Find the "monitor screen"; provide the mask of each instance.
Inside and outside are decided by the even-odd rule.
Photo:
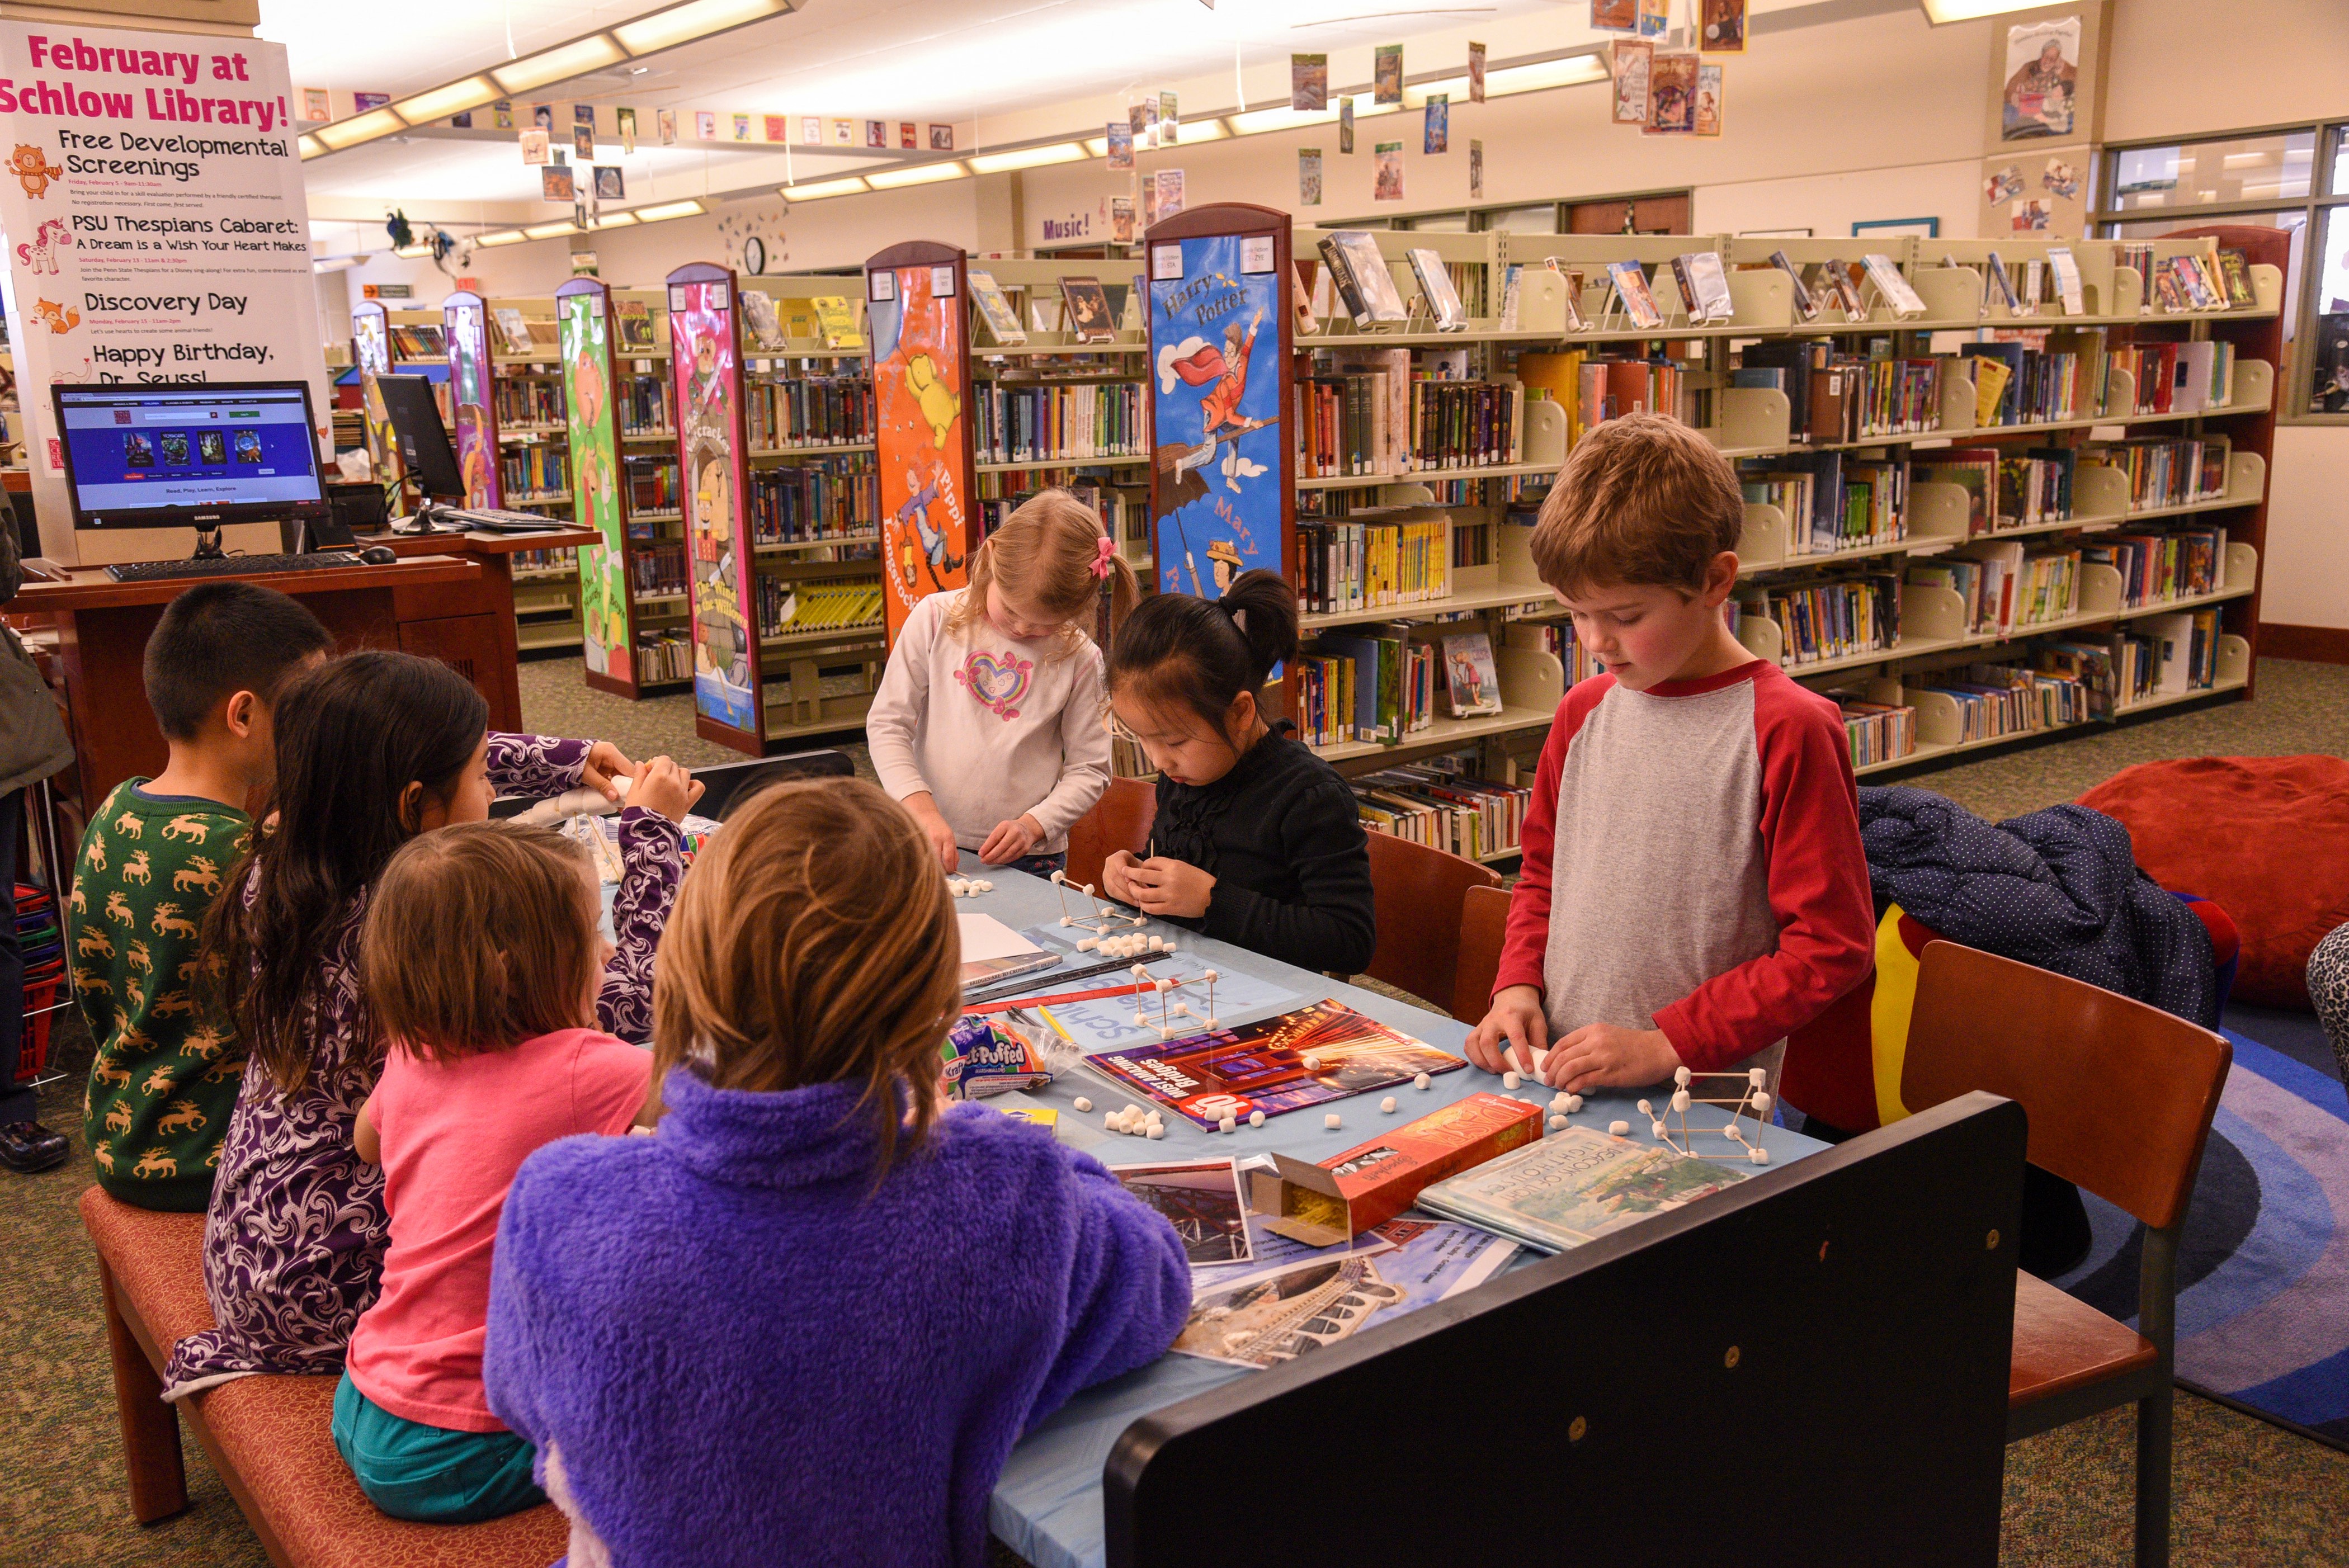
[[[429,379],[421,376],[391,375],[376,377],[408,471],[424,495],[462,503],[468,494]]]
[[[91,529],[171,526],[214,527],[222,522],[324,515],[326,511],[306,381],[152,387],[62,385],[52,387],[76,527]]]

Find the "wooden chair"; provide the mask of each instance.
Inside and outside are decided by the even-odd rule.
[[[1489,866],[1381,832],[1366,833],[1374,892],[1377,940],[1371,962],[1364,974],[1440,1006],[1454,996],[1461,944],[1460,919],[1465,895],[1472,888],[1497,888],[1501,878]]]
[[[1145,854],[1155,813],[1155,789],[1154,781],[1113,777],[1107,790],[1085,816],[1070,828],[1065,875],[1074,883],[1100,885],[1103,861],[1121,848],[1138,856]]]
[[[1455,980],[1449,1005],[1454,1018],[1473,1025],[1481,1021],[1489,1007],[1505,941],[1510,893],[1495,886],[1470,887],[1463,899]]]
[[[2168,1563],[2177,1254],[2189,1202],[2232,1051],[2226,1039],[2167,1013],[2082,982],[1949,942],[1931,942],[1921,957],[1901,1083],[1902,1100],[1917,1112],[1977,1089],[2017,1100],[2029,1114],[2028,1160],[2124,1209],[2144,1223],[2137,1330],[2134,1331],[2026,1273],[2018,1273],[2009,1395],[2009,1443],[2126,1403],[2137,1404],[2136,1563],[2153,1566]]]

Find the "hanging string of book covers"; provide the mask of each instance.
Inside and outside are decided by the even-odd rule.
[[[1671,26],[1671,0],[1591,0],[1591,26],[1621,35],[1609,42],[1613,124],[1638,126],[1644,135],[1721,136],[1723,120],[1723,67],[1703,59],[1708,55],[1745,52],[1747,29],[1747,0],[1685,0],[1687,21],[1676,33]]]

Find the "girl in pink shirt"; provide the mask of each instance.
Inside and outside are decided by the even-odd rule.
[[[357,1324],[335,1404],[333,1436],[366,1495],[394,1517],[451,1523],[494,1518],[545,1501],[532,1477],[533,1449],[492,1415],[481,1381],[492,1248],[506,1191],[523,1160],[540,1146],[574,1134],[623,1134],[640,1117],[649,1088],[649,1054],[595,1027],[595,999],[611,948],[599,934],[600,888],[584,845],[551,830],[475,821],[415,837],[388,861],[367,913],[360,946],[370,1006],[393,1047],[355,1127],[358,1155],[381,1166],[389,1231],[379,1295]],[[630,799],[676,822],[701,789],[665,758],[644,766]]]

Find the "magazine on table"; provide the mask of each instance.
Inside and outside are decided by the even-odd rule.
[[[1743,1180],[1748,1171],[1725,1162],[1692,1159],[1660,1143],[1638,1143],[1583,1127],[1572,1127],[1423,1190],[1417,1205],[1430,1212],[1488,1229],[1545,1252],[1558,1253],[1655,1214],[1674,1209]]]
[[[1466,1066],[1466,1061],[1380,1023],[1331,999],[1253,1024],[1196,1035],[1188,1038],[1093,1053],[1085,1066],[1123,1088],[1140,1091],[1205,1129],[1215,1129],[1226,1115],[1244,1119],[1255,1109],[1275,1116],[1411,1081],[1417,1074],[1447,1072]]]

